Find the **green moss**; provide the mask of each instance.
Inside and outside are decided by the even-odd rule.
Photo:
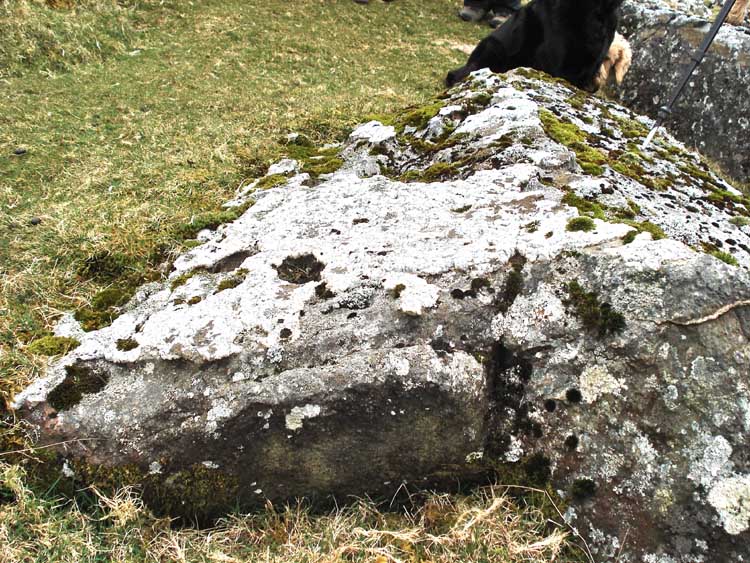
[[[207,468],[201,464],[195,464],[189,468],[172,474],[165,479],[148,479],[144,488],[144,498],[160,513],[181,517],[188,522],[197,520],[204,523],[208,523],[232,509],[242,505],[239,484],[237,478],[216,469]]]
[[[95,280],[101,283],[112,283],[118,281],[127,276],[135,269],[136,264],[135,260],[121,253],[106,251],[99,251],[85,259],[82,264],[78,269],[78,274],[85,279]]]
[[[713,250],[709,254],[730,265],[735,266],[739,265],[737,260],[734,256],[729,253],[723,251],[717,250]]]
[[[404,130],[407,126],[421,129],[425,127],[431,118],[436,116],[445,105],[445,100],[435,99],[425,105],[407,108],[401,112],[394,115],[375,115],[369,116],[369,119],[374,119],[385,125],[393,126],[398,134],[402,134]]]
[[[615,333],[622,332],[626,325],[624,317],[621,313],[617,312],[607,303],[600,303],[598,295],[594,292],[586,292],[576,279],[567,285],[568,296],[565,305],[572,308],[575,315],[579,318],[586,329],[596,332],[600,338]]]
[[[539,114],[545,131],[550,138],[574,151],[578,163],[585,173],[598,176],[604,173],[604,169],[602,165],[606,164],[608,160],[605,154],[589,145],[589,136],[574,124],[563,122],[548,110],[541,110]]]
[[[738,216],[739,217],[734,217],[729,220],[729,222],[733,225],[740,227],[750,225],[750,219],[746,217],[742,217]]]
[[[233,207],[223,210],[204,213],[194,216],[190,222],[177,225],[174,229],[173,234],[176,238],[183,239],[195,239],[197,234],[204,229],[216,229],[221,225],[235,220],[243,214],[251,205],[251,202],[241,206]]]
[[[79,341],[73,338],[53,336],[45,336],[32,342],[28,347],[28,351],[34,354],[49,356],[63,355],[74,349],[80,345]]]
[[[506,149],[510,147],[515,144],[515,136],[511,133],[507,133],[492,143],[492,146],[500,150],[501,151]]]
[[[714,184],[715,181],[708,170],[706,170],[699,168],[694,164],[688,163],[680,167],[683,172],[689,176],[693,178],[701,180],[706,184]]]
[[[582,143],[586,142],[588,138],[587,134],[574,124],[570,123],[564,123],[548,110],[540,110],[540,118],[546,133],[555,141],[566,146],[570,146],[577,143]]]
[[[287,182],[288,176],[284,174],[273,174],[264,177],[259,180],[255,186],[255,189],[259,189],[263,190],[272,188],[283,184]]]
[[[566,229],[568,231],[591,231],[595,229],[595,225],[592,219],[588,217],[582,216],[572,218],[567,222]]]
[[[423,171],[417,170],[412,170],[404,174],[400,177],[400,181],[405,182],[434,182],[448,179],[457,175],[459,171],[457,164],[439,162],[432,165]]]
[[[205,274],[208,272],[203,268],[196,268],[196,269],[185,272],[181,274],[173,279],[170,285],[171,290],[173,291],[180,286],[184,285],[193,277],[200,274]]]
[[[656,225],[648,221],[640,222],[624,219],[621,222],[627,225],[635,228],[640,232],[647,232],[651,234],[653,240],[660,240],[668,237],[667,236],[663,229]]]
[[[480,92],[471,97],[471,101],[482,106],[487,106],[491,101],[493,97],[493,93],[484,91],[485,92]]]
[[[611,159],[617,159],[608,164],[612,169],[649,187],[652,187],[647,185],[648,177],[639,157],[632,153],[625,152],[621,153],[617,153],[613,152],[609,154]]]
[[[403,132],[404,128],[408,126],[418,129],[423,129],[431,119],[437,115],[441,109],[445,106],[445,102],[441,100],[437,100],[425,105],[411,109],[397,116],[393,124],[399,134]]]
[[[219,284],[217,288],[216,293],[239,286],[243,282],[247,276],[249,270],[242,268],[244,269],[239,269],[234,272],[228,277],[222,280]]]
[[[629,139],[644,138],[648,135],[649,131],[647,127],[641,123],[633,119],[617,116],[611,113],[610,116],[617,124],[624,137]]]
[[[739,204],[745,204],[745,199],[743,197],[722,189],[714,189],[708,196],[708,198],[711,202],[725,204],[729,202]]]
[[[202,301],[202,298],[199,296],[195,296],[191,298],[187,301],[188,306],[189,305],[194,305]]]
[[[588,95],[582,91],[577,91],[570,97],[567,100],[570,106],[576,109],[580,110],[584,108],[585,104],[588,99]]]
[[[656,191],[666,191],[674,186],[674,180],[671,176],[667,176],[669,177],[650,178],[651,185],[649,186]]]
[[[59,492],[68,496],[79,497],[79,491],[93,487],[105,494],[111,495],[124,487],[136,487],[141,490],[144,500],[157,514],[179,518],[184,523],[212,524],[214,519],[241,505],[241,496],[237,479],[217,469],[208,468],[199,463],[186,468],[168,473],[169,460],[163,459],[158,461],[165,467],[164,474],[149,474],[145,469],[133,464],[116,466],[94,465],[79,459],[70,459],[69,464],[75,475],[74,479],[63,485]],[[59,477],[59,468],[55,473]]]
[[[58,411],[67,409],[79,403],[83,395],[97,392],[105,386],[108,380],[108,374],[99,375],[89,368],[77,364],[66,367],[66,376],[63,381],[54,388],[47,396],[47,402]]]
[[[118,339],[116,342],[116,346],[118,350],[123,351],[130,351],[138,347],[139,343],[135,340],[131,338],[125,339]]]
[[[626,235],[622,237],[622,240],[623,244],[628,244],[632,243],[635,239],[639,232],[640,231],[634,230],[633,231],[629,231]]]
[[[561,201],[562,203],[576,208],[579,212],[579,214],[595,218],[602,220],[606,220],[605,212],[605,208],[597,202],[584,199],[571,191],[572,192],[566,192]]]
[[[114,307],[120,307],[126,304],[132,296],[132,292],[127,289],[123,289],[114,287],[113,288],[109,288],[97,293],[92,300],[92,307],[96,310],[103,310]]]
[[[330,174],[338,170],[344,163],[343,159],[336,157],[329,157],[323,156],[321,157],[313,157],[305,163],[302,169],[303,172],[310,174],[311,177],[316,178],[324,174]]]
[[[109,325],[120,313],[120,308],[127,303],[135,292],[135,288],[123,288],[113,287],[104,290],[96,294],[93,298],[90,307],[85,307],[77,310],[74,315],[85,331],[95,330]]]

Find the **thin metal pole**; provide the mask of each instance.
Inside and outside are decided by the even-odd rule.
[[[678,85],[667,104],[659,108],[658,115],[654,126],[649,133],[641,148],[647,148],[653,139],[657,131],[666,119],[672,112],[672,108],[681,95],[695,70],[702,61],[715,38],[720,28],[724,23],[736,0],[727,0],[720,11],[712,26],[704,38],[700,46],[691,56],[691,62]]]

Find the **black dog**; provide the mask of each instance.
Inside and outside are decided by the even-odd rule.
[[[462,80],[473,71],[488,67],[494,72],[503,72],[520,67],[530,67],[567,80],[579,88],[596,91],[594,80],[613,40],[618,21],[618,8],[624,0],[533,0],[487,37],[475,48],[466,65],[447,74],[446,83],[451,86]]]

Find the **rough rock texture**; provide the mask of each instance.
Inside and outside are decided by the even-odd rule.
[[[717,161],[728,173],[744,182],[750,181],[750,152],[745,149],[750,130],[750,28],[725,25],[720,30],[712,46],[683,93],[666,125],[681,140]],[[665,0],[634,1],[624,3],[622,11],[621,31],[631,43],[634,52],[633,63],[624,83],[615,93],[624,104],[637,111],[656,117],[659,107],[667,103],[693,53],[697,50],[713,19],[709,10],[699,2],[669,2]]]
[[[672,563],[750,560],[750,235],[747,200],[676,141],[663,137],[645,153],[636,148],[648,128],[641,117],[523,69],[503,77],[483,72],[433,103],[397,116],[390,123],[370,122],[356,129],[341,148],[342,168],[315,181],[290,161],[272,170],[289,178],[265,192],[250,184],[233,204],[256,201],[238,220],[204,236],[205,243],[177,259],[169,281],[144,287],[110,327],[84,334],[69,317],[60,324],[57,334],[77,337],[82,344],[15,399],[18,410],[39,428],[43,442],[86,438],[66,445],[66,476],[101,464],[131,470],[153,489],[152,502],[176,514],[300,495],[391,493],[403,482],[426,483],[437,477],[461,478],[494,468],[507,477],[517,465],[547,478],[568,504],[566,518],[588,541],[597,561]],[[733,266],[705,253],[720,248]]]

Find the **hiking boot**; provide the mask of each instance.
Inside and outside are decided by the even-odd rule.
[[[490,14],[489,24],[492,28],[496,28],[503,24],[507,19],[521,9],[520,0],[512,0],[502,2],[497,2]]]
[[[459,17],[465,21],[472,22],[476,22],[480,21],[488,14],[490,1],[486,0],[465,0],[463,7],[459,13]]]

